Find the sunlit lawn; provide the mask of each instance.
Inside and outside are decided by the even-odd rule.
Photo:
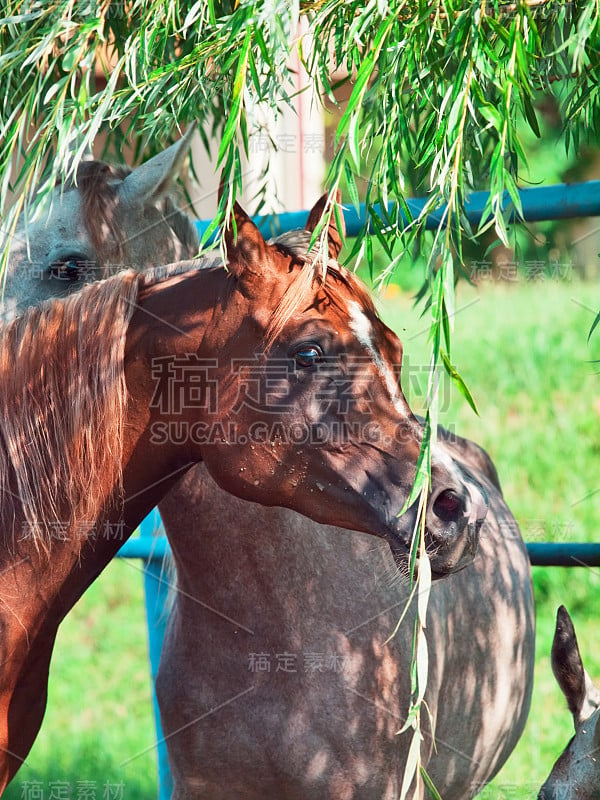
[[[453,359],[473,392],[481,414],[477,418],[458,394],[442,392],[445,424],[483,444],[494,458],[507,499],[528,540],[600,540],[600,475],[597,467],[600,448],[600,379],[593,358],[600,358],[600,331],[587,343],[588,331],[600,302],[600,290],[591,284],[538,282],[510,287],[485,285],[478,289],[462,286],[457,297]],[[154,741],[141,581],[137,563],[114,562],[71,614],[61,629],[52,667],[48,710],[42,734],[6,796],[34,800],[83,800],[151,798],[156,792],[155,763],[150,747]],[[573,615],[588,672],[600,679],[600,655],[597,648],[599,570],[535,569],[538,618],[538,645],[535,692],[528,729],[510,761],[484,796],[488,798],[533,798],[571,732],[571,720],[550,671],[549,657],[556,607],[563,602]],[[409,296],[398,292],[381,303],[405,343],[407,393],[412,406],[418,409],[422,396],[414,381],[425,381],[426,323],[413,312]]]
[[[26,763],[6,792],[6,797],[27,800],[134,800],[154,797],[156,792],[155,757],[151,748],[155,740],[150,694],[149,670],[140,562],[115,560],[74,609],[61,627],[52,663],[48,709],[42,730]]]

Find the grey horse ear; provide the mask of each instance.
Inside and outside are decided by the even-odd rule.
[[[125,195],[129,202],[143,202],[156,199],[167,193],[178,174],[190,149],[191,141],[194,133],[195,125],[191,125],[180,140],[133,170],[125,179],[120,187],[119,192]]]

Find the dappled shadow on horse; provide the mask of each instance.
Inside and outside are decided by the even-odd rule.
[[[225,800],[276,797],[280,800],[380,800],[399,796],[413,730],[400,734],[409,707],[415,606],[413,602],[395,637],[388,640],[406,606],[409,593],[388,548],[367,536],[317,524],[287,509],[267,508],[226,496],[202,465],[188,472],[159,505],[172,545],[178,574],[156,685],[176,799]],[[425,732],[422,760],[444,800],[463,800],[474,795],[502,768],[523,732],[531,700],[534,660],[534,608],[529,561],[517,524],[504,501],[493,464],[478,446],[440,429],[439,449],[474,475],[488,496],[489,508],[473,564],[433,584],[427,618],[429,675],[422,718]],[[420,797],[413,785],[409,797]]]
[[[0,343],[0,414],[3,420],[0,453],[1,528],[0,565],[0,663],[0,786],[5,787],[27,754],[44,716],[49,660],[60,621],[130,533],[192,463],[202,461],[221,488],[244,499],[291,508],[326,523],[357,529],[385,538],[399,561],[405,564],[417,514],[414,507],[398,519],[414,479],[423,430],[408,409],[397,379],[402,347],[393,333],[379,320],[365,291],[355,277],[331,261],[326,276],[282,245],[269,246],[239,206],[233,209],[237,236],[227,235],[228,273],[221,268],[165,276],[164,271],[145,276],[129,271],[88,287],[73,296],[32,309],[2,329]],[[441,576],[471,562],[487,507],[480,485],[461,465],[441,454],[432,461],[433,489],[427,512],[427,541],[434,571]],[[301,428],[342,431],[341,437],[299,444],[293,437],[265,438],[264,427],[277,423],[277,431]],[[174,420],[204,435],[163,438],[156,425]],[[345,402],[349,371],[357,361],[364,367],[363,380],[352,382],[353,403]],[[257,390],[258,403],[239,403],[249,382]]]

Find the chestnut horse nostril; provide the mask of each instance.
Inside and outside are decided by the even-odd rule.
[[[433,504],[432,509],[435,515],[444,522],[455,522],[465,514],[465,506],[464,502],[456,492],[450,489],[440,491]]]

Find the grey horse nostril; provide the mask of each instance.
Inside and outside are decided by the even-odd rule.
[[[451,522],[456,521],[464,514],[465,508],[464,503],[460,496],[453,490],[449,489],[440,492],[433,503],[432,509],[435,515],[444,522]]]

